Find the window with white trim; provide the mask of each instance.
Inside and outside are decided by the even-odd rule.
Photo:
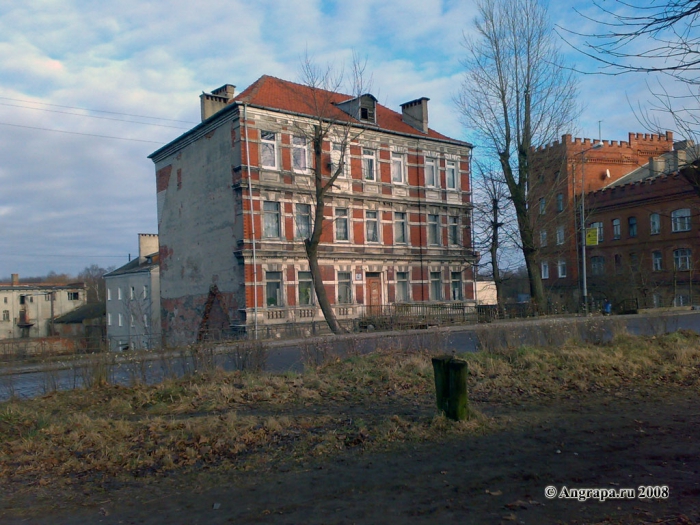
[[[457,165],[455,161],[446,161],[446,189],[457,189]]]
[[[428,214],[427,218],[428,222],[427,226],[428,228],[428,245],[440,245],[440,234],[439,219],[439,215],[433,214]]]
[[[331,175],[334,175],[340,166],[342,160],[343,165],[342,170],[338,177],[347,178],[350,172],[350,165],[347,159],[347,144],[343,153],[343,144],[338,142],[333,142],[331,146]]]
[[[348,216],[348,209],[344,208],[335,208],[335,237],[336,241],[349,241]]]
[[[619,240],[621,237],[621,223],[620,219],[614,219],[612,220],[613,232],[613,240]]]
[[[365,213],[366,235],[366,242],[370,242],[375,243],[379,242],[379,232],[378,211],[368,210]]]
[[[463,292],[462,273],[459,271],[452,271],[451,274],[451,301],[463,301]]]
[[[268,238],[279,238],[281,234],[280,205],[278,202],[264,201],[263,204],[263,237]]]
[[[657,213],[654,213],[650,214],[650,234],[652,235],[659,234],[660,232],[660,215]]]
[[[9,314],[9,310],[3,310],[3,315],[2,320],[5,321],[9,321],[10,319]]]
[[[675,270],[680,271],[690,271],[692,262],[691,259],[691,250],[686,248],[674,250],[674,262]]]
[[[540,215],[544,215],[546,211],[546,202],[544,198],[540,198],[539,201],[539,213]]]
[[[437,164],[436,159],[432,158],[425,158],[424,167],[425,179],[425,183],[427,187],[439,187],[439,180],[437,168]]]
[[[562,193],[558,193],[556,196],[556,211],[558,212],[562,212],[564,208],[563,195]]]
[[[546,247],[547,245],[547,231],[545,230],[540,230],[540,236],[539,234],[540,240],[540,247]]]
[[[655,271],[662,271],[663,267],[663,259],[662,252],[660,251],[655,251],[653,252],[652,253],[652,270]]]
[[[559,225],[556,229],[556,244],[559,245],[563,245],[565,240],[565,229],[563,225]]]
[[[449,216],[448,219],[448,240],[449,244],[455,246],[460,245],[459,226],[459,216]]]
[[[261,168],[277,169],[277,156],[276,133],[270,131],[262,130],[260,131],[261,153]]]
[[[407,243],[407,214],[404,212],[394,212],[394,242],[398,244],[403,244]]]
[[[107,299],[108,301],[112,300],[112,297],[111,288],[107,288]]]
[[[565,278],[567,275],[567,267],[566,260],[564,259],[560,259],[557,264],[558,276],[560,278]]]
[[[123,316],[120,312],[118,315],[118,325],[119,327],[123,326]]]
[[[542,261],[541,264],[541,278],[544,279],[548,279],[549,277],[549,268],[548,261]]]
[[[303,305],[306,306],[314,304],[313,281],[312,280],[311,272],[307,271],[298,271],[298,285],[299,305]]]
[[[392,182],[399,183],[405,183],[405,158],[404,154],[400,153],[391,153],[391,170]]]
[[[430,272],[429,279],[430,277],[430,299],[434,301],[443,300],[442,276],[440,271],[435,272]]]
[[[112,325],[112,315],[111,313],[107,313],[107,325],[110,326]]]
[[[295,172],[306,172],[308,168],[308,145],[307,138],[303,136],[292,136],[292,167]]]
[[[374,150],[363,148],[362,153],[362,175],[364,180],[371,181],[376,181],[376,151]]]
[[[302,204],[298,203],[295,205],[296,209],[296,235],[297,239],[308,239],[311,235],[311,206],[308,204]]]
[[[679,209],[673,211],[671,215],[672,225],[672,232],[690,231],[691,227],[691,214],[690,209]]]
[[[597,229],[598,235],[598,243],[602,243],[604,239],[603,233],[604,231],[603,222],[592,222],[589,227]]]
[[[410,300],[409,289],[409,272],[396,272],[396,302],[407,302]]]
[[[351,272],[337,272],[338,286],[338,304],[351,304],[353,295],[352,292],[352,287]]]
[[[637,237],[637,221],[636,217],[629,217],[628,220],[628,229],[629,237],[634,238],[632,237]]]
[[[265,271],[266,289],[266,305],[269,307],[279,307],[283,305],[282,298],[282,272],[274,271]]]

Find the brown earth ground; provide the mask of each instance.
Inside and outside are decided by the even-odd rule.
[[[428,387],[403,396],[395,390],[374,390],[366,396],[329,395],[310,403],[237,405],[238,414],[267,418],[331,417],[338,428],[339,446],[320,454],[307,447],[303,453],[279,440],[266,459],[227,469],[196,461],[188,468],[160,472],[96,477],[71,476],[65,483],[50,477],[0,475],[4,496],[0,498],[0,523],[72,524],[85,523],[126,524],[236,524],[259,523],[290,524],[516,523],[531,524],[700,524],[700,405],[697,362],[684,351],[684,368],[690,368],[680,381],[668,381],[669,375],[642,374],[641,380],[605,382],[599,374],[589,382],[593,387],[552,390],[543,379],[540,391],[481,389],[471,383],[473,407],[480,413],[475,424],[456,424],[436,417],[432,394]],[[555,487],[612,489],[668,486],[668,497],[653,499],[599,500],[547,499],[543,490],[550,485]],[[406,438],[388,439],[392,431],[372,445],[373,421],[386,417],[395,422],[395,434],[409,424],[431,425],[444,431]],[[698,349],[697,337],[682,343]]]

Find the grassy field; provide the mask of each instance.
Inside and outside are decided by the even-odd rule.
[[[223,472],[229,469],[249,470],[274,462],[292,462],[335,454],[355,447],[364,450],[387,448],[398,442],[438,441],[448,436],[484,432],[507,425],[509,421],[480,413],[480,406],[536,402],[591,393],[652,389],[662,385],[672,387],[700,387],[700,338],[696,334],[679,332],[661,337],[644,338],[619,336],[607,345],[568,344],[556,349],[523,347],[491,353],[468,354],[470,400],[474,403],[470,420],[456,424],[435,413],[432,365],[429,352],[385,351],[326,364],[301,374],[275,374],[213,370],[153,386],[141,385],[126,387],[104,384],[83,390],[57,392],[33,400],[13,400],[0,404],[0,478],[7,487],[100,485],[109,480],[141,478],[155,479],[168,474],[202,468]]]

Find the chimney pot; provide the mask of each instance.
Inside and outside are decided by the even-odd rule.
[[[14,287],[15,286],[19,284],[19,274],[15,273],[12,273],[11,276],[11,283]]]

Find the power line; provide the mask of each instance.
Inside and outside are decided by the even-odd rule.
[[[141,142],[143,143],[162,144],[162,142],[138,139],[119,137],[109,136],[94,134],[76,132],[63,130],[59,130],[46,128],[27,126],[2,122],[0,122],[0,125],[29,129],[46,131],[50,131],[60,133],[77,135],[84,136],[103,138],[127,141]]]
[[[78,113],[55,110],[25,106],[13,104],[0,103],[1,106],[20,108],[54,113],[78,116],[98,119],[131,123],[175,129],[188,129],[187,127],[179,126],[172,126],[154,123],[144,122],[100,116],[83,114]]]
[[[0,99],[33,104],[40,104],[53,107],[58,107],[68,109],[73,109],[119,115],[140,118],[144,118],[191,124],[197,124],[197,122],[148,116],[146,115],[138,115],[102,110],[77,107],[39,102],[28,100],[18,99],[7,97],[0,97]]]

